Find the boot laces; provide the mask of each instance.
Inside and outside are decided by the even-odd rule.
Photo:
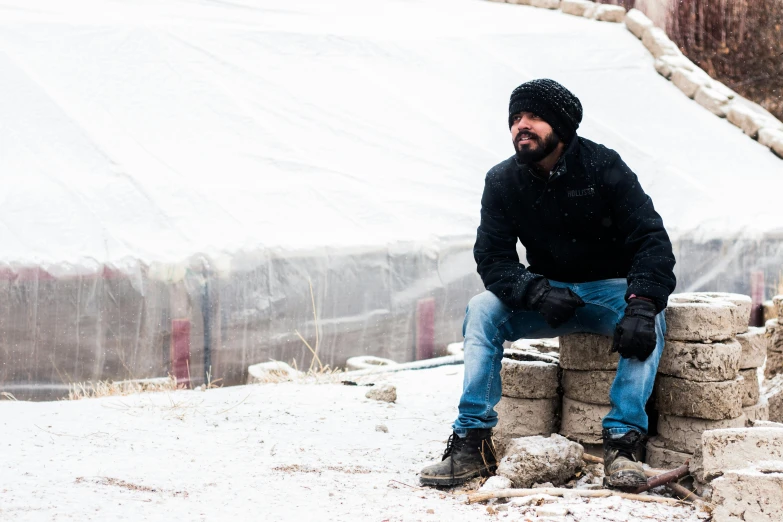
[[[447,446],[442,458],[442,461],[451,456],[454,451],[462,447],[464,444],[465,439],[460,438],[456,433],[452,433],[449,438],[447,442]]]
[[[643,438],[642,434],[632,429],[621,437],[617,438],[608,437],[608,430],[607,433],[606,444],[608,448],[616,451],[616,455],[624,457],[635,462],[637,461],[636,452]]]

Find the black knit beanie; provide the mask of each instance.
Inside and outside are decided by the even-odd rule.
[[[509,106],[509,128],[512,124],[512,117],[519,112],[532,112],[548,123],[561,140],[566,144],[570,142],[575,135],[581,121],[583,113],[582,106],[578,98],[566,88],[557,82],[550,79],[537,79],[522,84],[512,91]]]

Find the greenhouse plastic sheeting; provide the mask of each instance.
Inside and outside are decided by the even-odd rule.
[[[403,361],[437,354],[460,335],[467,300],[482,289],[471,253],[486,170],[512,153],[507,124],[507,99],[515,85],[538,76],[556,78],[579,96],[586,111],[580,134],[617,150],[640,177],[674,239],[680,290],[750,291],[751,278],[765,277],[766,298],[777,289],[781,258],[783,160],[696,104],[655,72],[649,52],[620,24],[601,23],[547,10],[475,0],[189,1],[9,0],[0,5],[0,278],[0,388],[21,398],[60,396],[70,383],[177,375],[181,382],[202,383],[207,374],[227,384],[243,382],[247,365],[275,358],[309,368],[317,334],[319,361],[336,367],[353,355],[371,354]]]

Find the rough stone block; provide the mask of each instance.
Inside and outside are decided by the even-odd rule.
[[[597,6],[594,13],[592,15],[596,20],[601,21],[615,23],[619,23],[623,22],[626,16],[626,11],[624,7],[615,5],[609,5],[603,4]]]
[[[616,371],[591,371],[563,370],[562,383],[564,392],[564,396],[570,399],[587,403],[601,405],[610,405],[609,394],[610,389],[616,375]]]
[[[506,455],[499,463],[496,475],[509,478],[515,488],[528,488],[537,483],[550,482],[556,486],[563,484],[572,478],[578,468],[582,466],[583,447],[557,434],[547,437],[536,436],[513,439],[509,442]]]
[[[763,389],[764,400],[766,400],[768,404],[768,420],[776,422],[783,422],[783,374],[779,374],[764,382]]]
[[[560,9],[563,13],[572,15],[577,16],[584,16],[586,11],[590,8],[593,7],[594,3],[590,1],[584,0],[561,0],[560,5]]]
[[[765,378],[770,379],[775,376],[783,373],[783,353],[777,352],[769,351],[767,356],[766,363],[764,370],[764,374]]]
[[[709,420],[660,414],[658,420],[658,432],[664,446],[669,449],[685,453],[695,453],[702,443],[702,433],[708,430],[730,428],[743,428],[746,424],[746,418],[743,414],[735,419]]]
[[[558,397],[558,365],[551,358],[530,353],[521,353],[513,351],[507,351],[502,360],[501,372],[502,392],[503,396],[515,398],[541,399]]]
[[[653,23],[642,11],[635,9],[631,9],[625,16],[624,22],[628,30],[638,38],[642,38],[646,30],[655,27]]]
[[[705,477],[710,478],[720,475],[729,470],[738,470],[759,464],[766,461],[783,461],[783,429],[764,427],[752,428],[736,428],[705,431],[702,435],[702,460]]]
[[[742,347],[742,351],[740,359],[740,369],[743,370],[753,368],[757,368],[763,366],[767,352],[767,345],[766,328],[762,327],[750,327],[748,332],[737,335],[736,339]]]
[[[778,318],[777,306],[772,299],[762,302],[764,319],[765,324],[769,320]]]
[[[542,399],[522,399],[507,397],[502,397],[495,409],[498,415],[498,423],[493,432],[493,440],[498,451],[502,455],[509,440],[515,438],[536,435],[548,435],[557,432],[560,416],[560,398]]]
[[[783,130],[774,128],[761,128],[758,132],[758,140],[761,144],[766,146],[773,150],[777,155],[783,157]]]
[[[666,338],[671,340],[690,341],[718,341],[735,337],[737,326],[734,321],[738,315],[738,307],[734,304],[725,300],[712,297],[699,293],[690,293],[688,294],[674,294],[669,297],[666,318],[667,327]]]
[[[642,36],[642,42],[646,48],[650,51],[654,58],[659,58],[664,55],[677,55],[682,53],[674,42],[669,39],[664,30],[656,27],[651,27],[646,29]]]
[[[691,459],[692,455],[688,453],[680,452],[666,448],[664,441],[657,437],[651,437],[646,444],[647,452],[645,462],[651,467],[659,469],[674,469],[682,465],[687,461]]]
[[[739,100],[731,104],[727,113],[727,118],[730,122],[743,130],[743,132],[753,138],[756,138],[760,129],[764,128],[775,129],[781,129],[783,124],[768,112],[760,106],[746,100]]]
[[[730,99],[720,92],[707,86],[699,87],[694,96],[694,100],[700,105],[719,117],[726,117],[728,106]]]
[[[619,362],[619,354],[611,352],[612,338],[593,334],[580,333],[567,335],[560,338],[560,364],[562,368],[573,370],[616,370]]]
[[[563,397],[562,421],[560,433],[565,436],[580,443],[597,444],[602,442],[602,418],[608,414],[610,410],[610,406],[591,404]]]
[[[712,82],[710,77],[700,69],[689,70],[681,69],[675,69],[671,76],[672,83],[686,95],[690,98],[694,98],[697,91],[701,88],[708,88]]]
[[[396,402],[397,396],[395,385],[387,384],[385,385],[377,386],[370,389],[365,395],[366,398],[378,401],[392,403]]]
[[[747,423],[751,424],[757,421],[769,421],[769,405],[765,397],[760,397],[759,401],[754,405],[743,407],[743,413],[747,419]]]
[[[530,5],[535,7],[551,9],[558,9],[560,5],[560,0],[530,0]]]
[[[727,381],[697,382],[664,375],[659,375],[656,381],[655,400],[658,411],[663,414],[714,420],[738,418],[742,413],[742,401],[743,381],[741,377]]]
[[[773,473],[752,469],[748,470],[726,472],[724,476],[712,482],[712,496],[711,500],[714,506],[711,519],[715,522],[780,522],[783,511],[783,473]]]
[[[742,404],[743,408],[755,405],[759,402],[760,392],[760,385],[756,368],[744,370],[740,372],[740,373],[743,378],[743,383]]]
[[[697,66],[691,61],[680,53],[679,55],[664,55],[654,61],[654,65],[657,72],[669,80],[675,71],[679,69],[685,71],[693,71]]]
[[[752,301],[750,297],[742,294],[719,292],[693,292],[689,293],[685,293],[675,294],[680,298],[691,299],[695,301],[704,298],[713,299],[719,301],[724,301],[735,305],[735,308],[731,308],[732,316],[732,322],[735,328],[734,333],[738,334],[747,332],[749,327],[749,323],[752,305]]]
[[[740,343],[733,339],[727,340],[710,344],[667,340],[659,363],[658,372],[667,375],[695,381],[724,381],[736,378],[739,372],[742,347]]]
[[[776,308],[776,318],[783,317],[783,295],[777,295],[772,297],[773,304]]]

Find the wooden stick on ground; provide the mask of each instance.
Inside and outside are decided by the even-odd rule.
[[[675,482],[689,474],[689,461],[687,461],[681,466],[668,472],[649,478],[646,486],[643,486],[635,490],[634,493],[641,493],[650,489],[673,482]]]
[[[591,497],[595,498],[616,496],[630,500],[659,503],[671,505],[680,505],[682,502],[678,500],[662,497],[635,494],[631,493],[624,493],[612,490],[587,490],[560,488],[533,488],[531,489],[506,489],[483,493],[476,493],[468,496],[468,504],[487,500],[495,498],[502,498],[521,497],[535,495],[542,495],[559,496],[570,495],[584,497]]]
[[[685,473],[681,475],[662,483],[654,482],[648,479],[648,486],[644,489],[639,489],[634,492],[639,493],[663,484],[673,493],[684,500],[690,498],[700,498],[699,495],[674,482],[688,474],[687,462],[685,466]],[[662,480],[665,476],[670,476],[676,472],[682,472],[683,466],[675,470],[669,471],[650,469],[652,470],[645,470],[645,475],[654,479],[659,476]],[[582,458],[585,462],[597,464],[604,464],[603,458],[584,453]]]

